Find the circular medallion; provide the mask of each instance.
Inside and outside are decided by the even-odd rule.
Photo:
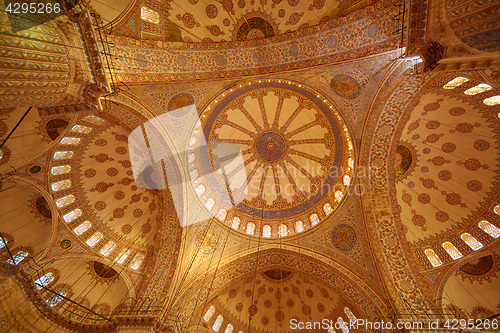
[[[333,91],[341,97],[348,99],[354,99],[358,97],[361,91],[361,88],[357,81],[352,77],[347,75],[335,75],[331,80],[330,85]]]
[[[218,238],[216,234],[211,230],[204,230],[200,232],[199,232],[196,237],[196,244],[199,249],[202,253],[209,254],[213,253],[216,249],[218,244]]]
[[[277,133],[272,131],[270,132],[266,132],[262,134],[257,138],[255,146],[258,156],[263,160],[269,162],[274,162],[280,159],[284,154],[286,149],[286,145],[285,141],[283,137]]]
[[[350,250],[354,247],[356,240],[356,236],[355,232],[353,228],[345,224],[340,224],[334,228],[332,235],[332,242],[334,247],[342,251],[346,251]]]
[[[65,250],[68,249],[72,246],[72,242],[70,240],[66,239],[65,239],[61,241],[59,245],[61,249]]]

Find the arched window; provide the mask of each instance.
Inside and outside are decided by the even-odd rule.
[[[18,264],[28,256],[28,252],[26,251],[18,251],[13,257],[14,260],[11,259],[7,260],[7,263],[16,265]]]
[[[61,141],[60,143],[63,144],[72,145],[76,145],[80,143],[81,141],[81,139],[80,138],[70,137],[64,137]]]
[[[269,225],[264,225],[262,229],[263,231],[262,235],[264,236],[262,237],[270,238],[271,236],[271,226]]]
[[[344,312],[350,321],[351,322],[356,322],[357,320],[357,319],[354,315],[350,310],[348,307],[344,307]]]
[[[134,257],[134,258],[130,266],[132,269],[137,270],[141,265],[144,258],[144,255],[140,253]]]
[[[481,243],[469,233],[463,233],[460,237],[469,247],[475,251],[481,249],[483,246],[483,244]]]
[[[345,186],[348,186],[350,184],[351,178],[349,175],[345,175],[343,178],[343,182]]]
[[[85,117],[85,120],[89,122],[93,123],[97,125],[103,124],[104,122],[104,120],[98,117],[93,115],[88,115],[90,116]]]
[[[75,201],[75,196],[71,194],[56,200],[56,204],[58,208],[60,208],[72,203]]]
[[[113,250],[116,245],[117,244],[113,241],[108,241],[104,247],[100,250],[100,252],[103,256],[107,256]]]
[[[217,218],[221,221],[223,222],[225,220],[227,213],[228,212],[224,209],[220,209],[217,214]]]
[[[213,315],[215,311],[215,307],[213,306],[211,306],[207,311],[203,318],[207,323],[210,320]]]
[[[69,188],[71,185],[71,180],[64,180],[54,183],[51,184],[52,191],[57,192],[55,191],[59,191],[63,189]]]
[[[343,333],[349,333],[349,329],[347,323],[345,323],[343,319],[340,317],[338,317],[337,322],[337,324],[338,322],[341,328]]]
[[[86,243],[91,247],[92,247],[96,244],[103,238],[103,234],[99,232],[96,232],[88,239]]]
[[[198,170],[196,169],[194,169],[190,171],[190,176],[191,180],[193,180],[197,178],[198,176]]]
[[[193,135],[190,140],[189,146],[191,147],[195,145],[196,141],[197,141],[196,136]]]
[[[496,205],[493,209],[495,213],[495,214],[500,215],[500,205]]]
[[[4,247],[6,244],[3,240],[3,238],[0,238],[0,249]]]
[[[35,281],[35,284],[38,290],[42,289],[42,287],[46,286],[51,283],[54,279],[55,277],[54,273],[50,272],[47,273],[39,278]]]
[[[494,96],[487,98],[483,100],[483,103],[487,105],[492,106],[500,104],[500,95],[495,95],[497,96]]]
[[[71,171],[71,166],[67,165],[62,165],[64,166],[60,166],[52,167],[51,170],[51,174],[54,175],[58,175],[67,173]]]
[[[82,210],[80,209],[76,209],[72,211],[71,212],[64,215],[63,218],[67,223],[71,222],[77,218],[82,215]]]
[[[295,231],[298,233],[305,231],[304,230],[303,222],[301,221],[296,221],[295,226]]]
[[[206,190],[204,185],[203,184],[199,184],[196,188],[195,191],[199,197],[200,196],[206,191],[204,190]]]
[[[233,326],[232,324],[228,324],[224,332],[225,333],[232,333],[233,331]]]
[[[452,260],[456,260],[462,257],[463,256],[461,252],[450,242],[447,241],[447,242],[442,243],[443,248],[444,248],[449,255],[454,259]]]
[[[287,227],[285,224],[281,224],[279,227],[278,233],[280,237],[284,237],[287,236],[288,232]]]
[[[213,325],[212,328],[215,332],[218,332],[219,329],[222,324],[223,320],[223,316],[221,315],[219,315]]]
[[[325,203],[323,207],[323,209],[326,215],[330,215],[333,211],[333,210],[330,204],[329,203]]]
[[[91,227],[91,223],[89,221],[85,221],[82,223],[74,229],[74,232],[78,235],[80,235],[86,231]]]
[[[490,222],[483,220],[479,222],[478,225],[481,229],[487,233],[492,237],[496,239],[497,238],[500,236],[500,231],[497,227],[493,225]]]
[[[234,229],[238,229],[241,221],[239,217],[235,216],[232,221],[231,223],[231,227]]]
[[[58,292],[48,299],[47,302],[49,306],[53,307],[59,303],[67,294],[67,292],[64,288],[60,288]]]
[[[120,264],[123,264],[126,259],[129,255],[131,251],[127,249],[122,249],[122,250],[115,259],[116,262]]]
[[[435,252],[431,249],[426,249],[424,252],[427,257],[431,263],[433,267],[438,267],[442,265],[442,262]]]
[[[73,151],[56,151],[54,155],[54,159],[69,159],[73,157]]]
[[[314,214],[311,214],[310,219],[311,223],[313,226],[319,223],[319,218],[317,214],[316,213],[312,213]]]
[[[247,224],[246,229],[246,233],[250,235],[254,235],[255,229],[255,224],[251,222],[250,222],[248,223]]]
[[[210,197],[205,203],[205,207],[206,206],[208,210],[210,210],[214,207],[215,203],[214,199]]]
[[[464,91],[464,94],[469,95],[475,95],[489,90],[493,89],[490,85],[482,83],[475,86]]]
[[[72,127],[71,131],[76,132],[87,134],[91,132],[92,130],[92,128],[90,127],[80,125],[76,125]]]
[[[351,156],[348,160],[348,164],[349,168],[353,168],[354,166],[354,160]]]
[[[158,24],[160,21],[159,13],[147,7],[143,6],[141,8],[141,19],[147,21],[151,23]]]
[[[196,156],[194,152],[190,152],[192,153],[189,153],[188,158],[188,162],[189,164],[194,162],[195,160],[195,156]]]
[[[334,194],[335,200],[339,202],[342,200],[343,192],[339,190],[336,190]]]
[[[469,81],[469,79],[467,78],[461,77],[457,77],[455,78],[447,83],[447,84],[442,87],[445,89],[453,89],[463,84],[464,83]]]

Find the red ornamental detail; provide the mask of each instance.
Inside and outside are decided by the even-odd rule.
[[[458,132],[464,134],[466,134],[472,132],[473,129],[475,125],[475,127],[479,127],[480,125],[479,123],[475,123],[474,125],[467,123],[461,123],[456,126],[456,129],[452,129],[448,132],[453,133]]]
[[[451,193],[441,192],[446,196],[446,200],[448,204],[453,205],[459,205],[462,207],[466,207],[466,204],[461,202],[461,197],[459,194],[455,193]]]
[[[422,142],[425,143],[433,143],[438,141],[444,134],[431,134],[427,136],[427,138]]]
[[[435,215],[436,220],[440,222],[444,222],[448,221],[449,217],[448,213],[447,213],[443,211],[437,211]]]
[[[420,121],[420,117],[419,119],[415,121],[408,126],[407,134],[409,134],[413,131],[419,127]]]
[[[112,132],[113,135],[115,135],[115,140],[119,141],[128,142],[128,137],[126,135],[117,133],[116,132]]]
[[[426,229],[427,228],[423,227],[425,225],[426,221],[425,217],[422,216],[417,214],[414,214],[413,218],[412,216],[412,221],[414,225],[421,227],[421,229],[425,231]]]
[[[479,151],[484,151],[488,149],[489,149],[490,145],[488,141],[484,140],[478,140],[474,142],[474,148]]]
[[[109,155],[102,153],[101,153],[97,155],[91,155],[88,157],[93,158],[97,161],[97,162],[102,163],[109,161],[114,161],[114,159],[107,156]]]
[[[130,201],[130,205],[131,204],[135,202],[139,202],[141,198],[142,194],[143,193],[137,193],[139,194],[134,194],[131,199]]]
[[[479,160],[472,158],[470,159],[469,159],[464,162],[463,163],[466,168],[467,169],[471,171],[475,171],[482,167],[482,166]],[[462,164],[462,162],[460,161],[456,163],[458,164]],[[485,168],[487,168],[486,166]]]
[[[420,178],[420,180],[421,180],[424,187],[429,188],[433,188],[435,185],[434,181],[431,179],[426,179]]]
[[[275,6],[281,3],[283,1],[281,0],[272,0],[272,6],[270,7],[275,8]]]
[[[206,8],[206,14],[209,18],[213,19],[214,18],[218,15],[218,11],[217,7],[213,4],[209,4]]]
[[[424,106],[424,112],[422,112],[422,115],[426,115],[428,112],[438,110],[440,106],[440,104],[439,102],[443,101],[442,99],[438,99],[436,102],[432,103],[430,103]]]
[[[94,192],[96,191],[100,193],[107,191],[107,189],[113,186],[114,185],[113,183],[109,183],[99,182],[95,187],[90,190],[90,191]]]
[[[233,8],[233,4],[232,0],[222,0],[222,4],[225,11],[229,13],[229,12],[234,15],[235,13],[234,9]]]
[[[217,36],[221,35],[225,35],[225,33],[216,25],[212,25],[210,26],[206,26],[206,28],[212,35]]]
[[[289,19],[285,24],[286,25],[293,25],[297,24],[300,20],[300,19],[304,14],[304,12],[299,13],[295,13],[291,14],[290,18]]]
[[[309,6],[308,10],[320,9],[324,7],[325,3],[325,0],[313,0],[313,3]]]
[[[445,158],[441,156],[437,156],[432,159],[428,159],[428,162],[432,162],[434,165],[439,166],[440,166],[446,163],[450,163],[450,161],[445,159]]]
[[[179,21],[182,21],[185,26],[190,29],[196,26],[198,27],[202,25],[197,21],[196,20],[193,15],[189,13],[185,13],[184,15],[177,14],[176,17]]]

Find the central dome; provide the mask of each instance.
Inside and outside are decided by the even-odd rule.
[[[201,117],[203,132],[211,148],[221,142],[239,145],[242,155],[247,176],[248,192],[244,200],[228,212],[222,209],[217,212],[217,217],[238,231],[257,236],[278,237],[297,233],[315,225],[334,211],[348,191],[353,171],[353,145],[347,128],[341,116],[326,99],[311,89],[295,82],[282,80],[259,80],[233,87],[223,92],[206,107]],[[191,157],[189,162],[191,175],[206,174],[216,171],[220,161],[210,150],[204,155],[202,151],[193,152],[200,158]],[[213,202],[217,195],[217,189],[225,188],[225,184],[200,184],[201,178],[194,177],[193,183],[202,202]],[[202,131],[194,131],[192,142],[202,135]],[[211,209],[215,206],[211,204],[207,208]]]

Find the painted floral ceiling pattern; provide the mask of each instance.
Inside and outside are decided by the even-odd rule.
[[[198,42],[204,40],[214,41],[247,40],[263,38],[315,25],[329,20],[339,12],[339,1],[335,0],[237,0],[209,1],[190,0],[186,1],[174,1],[170,2],[169,19],[181,29],[184,41]]]
[[[411,242],[417,242],[466,226],[469,220],[474,221],[488,208],[498,188],[499,156],[498,120],[487,107],[477,107],[474,97],[465,95],[460,92],[449,92],[441,88],[441,93],[429,93],[421,97],[403,131],[397,154],[395,175],[397,180],[396,188],[402,221],[407,240]]]

